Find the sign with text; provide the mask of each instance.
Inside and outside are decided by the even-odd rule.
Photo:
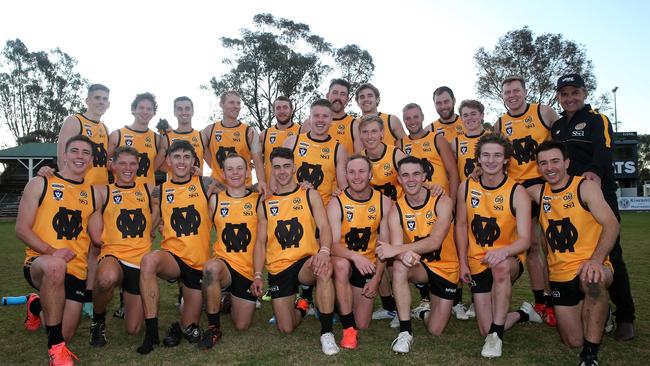
[[[650,210],[650,197],[618,197],[618,204],[619,210],[623,211],[646,210]]]

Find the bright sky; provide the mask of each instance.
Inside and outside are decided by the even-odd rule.
[[[645,123],[641,106],[647,102],[650,28],[646,16],[650,10],[649,3],[642,1],[499,1],[492,5],[485,1],[406,1],[390,2],[335,0],[325,2],[281,1],[206,2],[202,1],[112,1],[108,2],[23,0],[4,3],[0,32],[1,47],[9,39],[20,38],[31,51],[60,48],[79,60],[78,70],[92,83],[103,83],[111,88],[111,107],[103,118],[111,131],[131,122],[130,103],[137,93],[149,91],[157,95],[159,110],[151,125],[159,118],[166,118],[175,126],[172,107],[173,98],[182,95],[190,96],[195,102],[194,128],[202,128],[211,114],[218,112],[216,97],[199,87],[228,69],[220,63],[223,56],[219,37],[238,37],[240,29],[251,27],[254,14],[266,12],[310,25],[313,33],[320,35],[337,47],[352,43],[370,51],[376,66],[373,82],[381,91],[380,111],[401,116],[401,109],[407,102],[416,102],[424,108],[427,122],[437,118],[431,96],[436,86],[447,85],[454,89],[458,101],[475,97],[476,70],[473,55],[479,47],[493,48],[499,37],[510,31],[528,25],[535,34],[560,32],[566,38],[586,46],[598,83],[598,95],[619,86],[617,96],[618,118],[623,124],[620,130],[650,133],[650,124]],[[485,118],[491,122],[497,115],[491,114]]]

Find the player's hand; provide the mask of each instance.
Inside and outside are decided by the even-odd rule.
[[[577,275],[581,277],[580,278],[582,282],[591,283],[600,283],[605,277],[605,266],[601,263],[591,259],[584,262],[580,265]]]
[[[588,171],[586,173],[585,171],[582,175],[585,179],[593,181],[599,185],[600,187],[601,183],[601,178],[596,174],[592,172]]]
[[[485,264],[489,267],[494,267],[503,261],[509,256],[506,248],[502,248],[498,249],[487,251],[484,257],[481,262]]]
[[[476,166],[473,170],[469,177],[473,180],[477,182],[479,181],[481,176],[483,173],[482,169],[480,166]]]
[[[378,240],[375,252],[377,256],[380,260],[384,260],[392,258],[401,253],[400,248],[399,248],[388,243]]]
[[[314,189],[314,187],[311,183],[307,181],[302,181],[304,182],[300,182],[299,184],[301,188],[301,189],[305,190],[310,189]]]
[[[54,251],[51,255],[55,257],[59,257],[64,259],[67,262],[71,261],[72,259],[76,257],[76,253],[75,253],[71,250],[68,248],[62,248]]]
[[[320,251],[312,257],[312,261],[311,265],[313,273],[316,277],[320,277],[325,275],[328,272],[330,264],[330,255],[324,251]]]
[[[43,166],[38,170],[37,175],[43,177],[52,177],[56,171],[54,168],[47,166]]]
[[[362,289],[361,294],[365,297],[369,299],[373,299],[376,297],[380,279],[375,280],[374,276],[370,281],[366,282],[366,283]]]
[[[344,189],[337,186],[333,191],[331,194],[332,197],[338,197],[343,193]]]
[[[201,168],[197,166],[193,166],[191,170],[193,176],[202,176],[202,172]]]
[[[225,186],[219,182],[215,180],[214,180],[212,184],[208,185],[207,192],[207,196],[209,197],[213,194],[215,194],[221,192],[225,190]]]
[[[363,276],[374,274],[376,269],[375,264],[370,261],[367,257],[358,253],[355,253],[353,260],[355,266]]]
[[[104,244],[104,243],[101,239],[99,242],[93,241],[91,239],[91,242],[95,248],[101,248]]]
[[[257,185],[257,191],[262,198],[265,199],[269,197],[271,193],[267,184],[265,183],[267,182],[258,182]]]
[[[430,182],[426,182],[422,184],[425,188],[431,191],[432,196],[437,196],[442,195],[446,193],[444,189],[441,185],[435,184],[431,184]]]
[[[410,268],[417,264],[418,263],[420,259],[420,255],[410,250],[408,250],[408,251],[402,254],[400,258],[402,262],[406,267]]]
[[[256,276],[251,284],[250,288],[252,295],[256,297],[260,297],[264,295],[263,290],[263,282],[261,278],[257,277]]]
[[[472,282],[471,273],[467,264],[460,264],[460,269],[459,267],[460,273],[460,278],[464,283],[469,284]]]

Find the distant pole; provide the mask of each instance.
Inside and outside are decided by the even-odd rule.
[[[615,125],[615,132],[618,132],[618,128],[617,109],[617,104],[616,93],[618,89],[618,87],[617,86],[612,89],[612,90],[614,97],[614,101]]]

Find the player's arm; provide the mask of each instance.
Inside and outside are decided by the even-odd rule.
[[[457,192],[456,202],[455,227],[455,239],[460,268],[460,278],[464,283],[469,283],[471,280],[467,256],[469,243],[468,238],[467,211],[465,198],[466,192],[466,181],[459,185]]]
[[[549,130],[552,126],[560,117],[555,110],[551,107],[547,105],[539,105],[539,109],[543,125],[544,124]]]
[[[396,141],[402,138],[406,135],[405,131],[400,119],[396,116],[395,115],[391,115],[389,121],[389,127],[391,130],[396,139]]]
[[[251,146],[251,152],[253,163],[255,169],[255,173],[257,180],[258,188],[258,192],[264,196],[266,196],[269,194],[268,190],[268,186],[266,180],[264,166],[264,161],[262,153],[260,136],[255,129],[251,127],[248,132],[247,138],[248,140],[249,146]]]
[[[170,171],[170,167],[166,161],[166,152],[168,149],[170,144],[168,135],[160,135],[159,150],[163,150],[163,153],[157,152],[156,158],[156,162],[153,164],[158,164],[160,159],[162,159],[162,163],[158,166],[157,171],[166,172]]]
[[[107,169],[111,170],[112,161],[112,157],[115,150],[118,146],[120,137],[120,133],[119,130],[115,130],[109,134],[107,150],[107,158],[108,156],[107,165]]]
[[[354,137],[353,144],[354,153],[360,153],[364,150],[363,144],[361,141],[359,128],[359,124],[360,118],[358,119],[354,119],[351,124],[351,130]]]
[[[494,124],[494,132],[498,134],[501,134],[501,118],[499,118]]]
[[[150,203],[152,211],[151,217],[152,221],[152,236],[153,238],[153,233],[155,229],[161,224],[160,203],[161,195],[161,186],[157,186],[151,187],[151,185],[147,185],[148,189],[150,189]]]
[[[541,184],[535,184],[525,189],[527,193],[532,202],[534,202],[538,204],[540,204],[540,200],[541,192],[543,185]]]
[[[375,273],[375,267],[373,263],[360,253],[350,250],[340,241],[341,235],[341,224],[342,220],[341,215],[341,204],[338,197],[333,197],[330,201],[327,207],[327,217],[330,225],[332,236],[331,254],[348,260],[353,262],[362,275],[366,275]]]
[[[72,137],[81,134],[81,124],[78,118],[74,116],[68,116],[64,121],[59,133],[57,143],[57,166],[59,170],[62,170],[64,166],[63,156],[65,152],[65,146],[68,140]]]
[[[337,143],[337,150],[335,159],[336,173],[336,178],[339,190],[342,191],[348,186],[346,176],[346,165],[348,154],[345,148],[341,145]]]
[[[320,235],[319,239],[320,248],[317,254],[312,257],[312,266],[314,275],[318,277],[325,274],[331,265],[330,257],[332,242],[332,234],[326,211],[319,193],[314,189],[309,189],[307,192],[312,210],[313,216]]]
[[[107,185],[96,185],[93,190],[95,198],[94,199],[96,203],[96,211],[90,216],[88,224],[88,231],[93,245],[99,247],[103,245],[102,239],[103,229],[103,212],[106,201],[108,190]]]
[[[459,176],[457,164],[456,160],[452,151],[450,145],[446,140],[442,134],[437,134],[435,138],[435,143],[438,150],[441,158],[446,170],[449,181],[449,197],[456,197],[456,191],[459,184]]]
[[[166,164],[165,159],[166,161],[166,153],[167,149],[162,143],[162,139],[166,140],[166,138],[162,138],[158,133],[154,133],[157,149],[156,156],[154,160],[154,171],[158,171],[162,166]]]
[[[213,168],[213,158],[210,152],[209,144],[211,143],[211,137],[212,127],[215,125],[212,123],[207,125],[204,129],[200,131],[201,138],[204,143],[204,151],[203,158],[209,167]]]
[[[263,295],[263,286],[262,273],[266,256],[267,234],[267,227],[268,223],[262,200],[259,200],[257,208],[257,216],[258,220],[257,225],[257,234],[256,241],[253,252],[253,257],[254,279],[251,285],[251,291],[254,296],[258,297]]]
[[[311,131],[312,123],[311,124],[311,120],[308,116],[302,123],[302,127],[300,129],[300,133],[306,133]]]
[[[382,218],[380,222],[378,237],[378,243],[386,243],[390,241],[389,214],[393,204],[392,200],[386,196],[382,195]],[[386,266],[385,261],[377,260],[375,264],[376,265],[375,274],[371,280],[373,281],[377,280],[377,286],[378,286]]]

